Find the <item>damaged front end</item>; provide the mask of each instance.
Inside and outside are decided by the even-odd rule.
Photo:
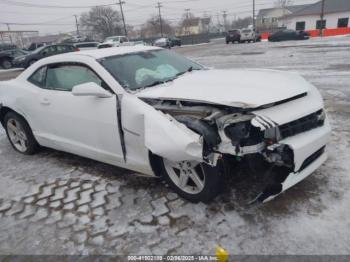
[[[328,140],[330,129],[325,117],[324,111],[320,110],[300,120],[283,124],[277,123],[267,116],[253,110],[236,108],[226,106],[184,101],[159,100],[151,99],[141,99],[145,102],[164,114],[184,125],[189,129],[200,136],[202,145],[202,161],[212,166],[216,166],[219,161],[240,161],[258,158],[264,161],[262,173],[277,167],[279,171],[271,176],[263,191],[256,197],[256,201],[265,202],[275,197],[313,172],[325,159],[325,144]],[[316,133],[309,135],[309,141],[301,142],[294,138],[299,134],[324,126],[328,127]],[[231,163],[224,164],[231,167]],[[258,165],[256,162],[251,165]]]

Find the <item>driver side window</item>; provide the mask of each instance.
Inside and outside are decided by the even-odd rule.
[[[47,71],[46,82],[46,87],[49,89],[64,91],[72,91],[73,87],[77,85],[86,83],[93,82],[103,87],[103,82],[93,71],[86,67],[81,65],[71,65],[67,64],[65,65],[55,65],[48,67]]]

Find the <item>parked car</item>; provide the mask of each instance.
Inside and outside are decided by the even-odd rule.
[[[100,43],[98,42],[83,42],[79,43],[76,43],[72,45],[81,50],[87,50],[98,49],[98,47]]]
[[[258,42],[261,42],[262,39],[262,35],[260,33],[256,33],[255,38],[256,36],[256,40],[254,41]]]
[[[149,44],[143,41],[134,41],[132,42],[133,46],[149,46]]]
[[[275,42],[293,40],[306,40],[310,38],[310,34],[309,33],[304,31],[286,30],[282,30],[268,36],[268,40],[271,42]]]
[[[128,46],[132,45],[132,44],[126,36],[110,36],[112,37],[108,37],[102,42],[104,43],[99,44],[98,48],[100,49],[103,48],[115,47],[124,46]]]
[[[29,54],[17,57],[13,60],[13,66],[16,67],[26,68],[41,59],[51,56],[70,52],[78,51],[80,50],[72,45],[64,44],[59,44],[57,45],[52,45],[44,46],[35,50],[34,52],[29,53]]]
[[[241,32],[240,38],[240,42],[256,42],[256,34],[253,29],[249,28],[244,28],[246,29],[242,29]]]
[[[238,42],[238,44],[241,40],[241,31],[238,29],[231,29],[233,30],[229,30],[226,34],[226,42],[228,45],[231,41],[233,43]]]
[[[177,46],[181,46],[182,44],[182,43],[181,39],[180,39],[176,37],[170,37],[169,39],[171,47]]]
[[[275,197],[313,173],[327,158],[325,148],[330,136],[331,129],[325,113],[321,95],[315,87],[297,74],[272,70],[243,69],[227,70],[208,69],[174,52],[155,47],[135,46],[70,53],[43,59],[34,64],[15,79],[0,83],[0,120],[14,149],[23,154],[34,154],[41,146],[57,149],[136,171],[149,176],[162,177],[182,197],[194,202],[208,202],[221,192],[221,186],[225,180],[225,169],[230,176],[237,174],[238,161],[249,161],[258,168],[259,159],[265,164],[261,166],[261,173],[270,174],[265,176],[267,186],[257,198],[258,201],[268,201]],[[271,168],[276,171],[267,173]]]
[[[10,69],[12,66],[13,59],[20,56],[27,55],[29,52],[26,51],[21,49],[10,49],[12,50],[2,51],[0,53],[0,67],[2,67],[4,69]]]
[[[171,42],[169,39],[170,38],[162,37],[164,38],[157,39],[154,43],[153,45],[159,47],[166,48],[170,48],[172,47]]]
[[[0,44],[0,51],[4,51],[8,50],[17,49],[17,46],[13,44],[1,43]]]
[[[45,43],[31,43],[30,46],[25,50],[30,51],[34,51],[39,48],[44,46],[48,44]]]

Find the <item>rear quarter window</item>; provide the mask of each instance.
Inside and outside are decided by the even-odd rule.
[[[28,79],[29,82],[41,88],[45,88],[45,84],[46,76],[47,67],[45,66],[44,66],[35,71]]]

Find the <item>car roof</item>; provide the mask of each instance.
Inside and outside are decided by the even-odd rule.
[[[115,47],[107,48],[82,51],[62,54],[61,57],[64,56],[89,56],[95,59],[99,59],[101,58],[113,56],[139,52],[146,51],[154,50],[158,50],[162,49],[158,47],[146,46],[122,46],[120,47]]]

